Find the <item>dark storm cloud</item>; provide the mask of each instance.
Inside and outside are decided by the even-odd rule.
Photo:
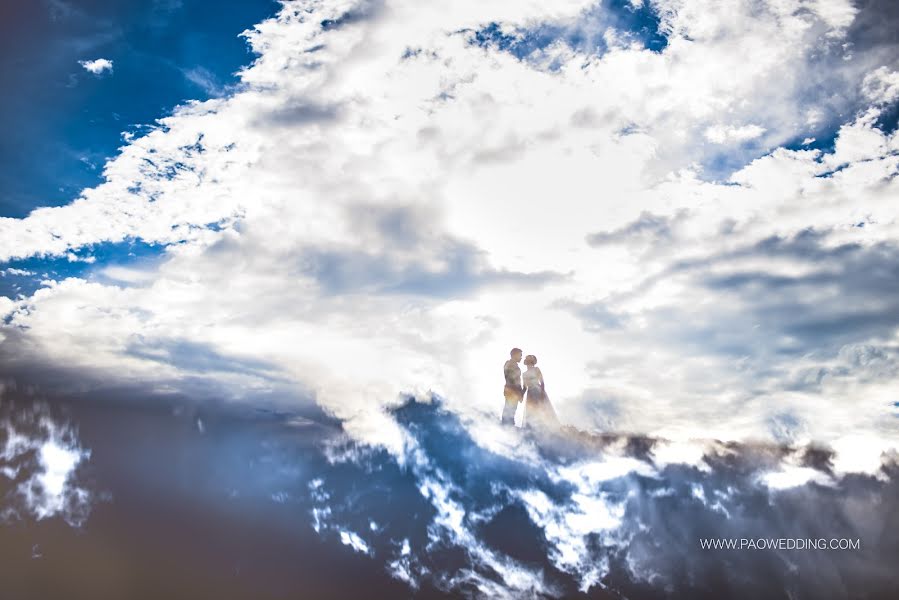
[[[426,404],[410,400],[389,411],[414,443],[414,452],[402,460],[377,447],[361,446],[341,432],[339,423],[309,404],[305,409],[274,409],[265,398],[234,404],[207,398],[174,397],[139,389],[79,389],[78,379],[71,379],[65,393],[43,395],[32,385],[6,386],[3,407],[42,406],[91,453],[74,483],[97,495],[85,522],[74,528],[56,517],[38,521],[24,513],[5,525],[0,547],[7,568],[3,591],[21,597],[163,597],[271,598],[301,595],[345,597],[452,597],[530,595],[527,581],[554,596],[652,598],[862,597],[887,599],[899,583],[891,566],[899,560],[897,467],[886,457],[879,477],[834,475],[831,449],[709,443],[704,459],[709,469],[656,462],[660,439],[610,433],[596,436],[567,427],[560,437],[534,438],[540,458],[535,462],[497,455],[476,444],[462,422],[436,399]],[[602,565],[601,585],[581,593],[579,569],[560,566],[557,545],[580,538],[552,515],[580,515],[583,494],[622,508],[620,523],[609,530],[584,534],[585,567]],[[737,551],[700,549],[700,538],[858,538],[860,549],[840,551]],[[810,484],[779,491],[767,489],[759,476],[780,468],[787,456],[833,480],[833,485]],[[617,460],[616,456],[643,464],[585,487],[576,477],[578,465]],[[525,495],[542,493],[551,512],[535,513]],[[109,576],[110,560],[124,577]]]
[[[847,33],[847,40],[853,45],[856,50],[865,51],[873,48],[888,50],[892,56],[896,56],[899,51],[896,42],[899,31],[899,4],[892,0],[856,0],[855,5],[858,11]]]
[[[896,523],[894,504],[899,495],[896,465],[883,467],[884,481],[865,476],[845,476],[832,487],[812,484],[777,492],[761,484],[760,474],[776,469],[794,448],[730,444],[711,447],[705,457],[709,472],[685,465],[668,465],[652,477],[631,472],[600,483],[590,494],[625,506],[621,527],[608,534],[588,534],[586,544],[590,565],[610,565],[602,580],[605,590],[593,586],[585,597],[605,597],[610,589],[629,598],[682,597],[700,598],[813,597],[821,596],[886,598],[897,579],[888,566],[897,555],[897,542],[883,537]],[[579,597],[577,576],[558,568],[554,560],[550,522],[536,522],[519,494],[537,491],[546,495],[562,514],[578,515],[577,494],[584,492],[573,481],[546,477],[553,468],[608,458],[607,449],[625,445],[628,454],[652,467],[657,440],[611,434],[595,436],[568,430],[562,439],[541,441],[542,465],[527,465],[492,454],[476,445],[456,418],[436,404],[409,403],[393,411],[396,418],[415,439],[427,458],[424,468],[411,468],[412,481],[385,480],[384,492],[397,499],[387,502],[375,492],[367,505],[357,490],[352,506],[331,503],[325,538],[342,527],[363,532],[369,519],[379,523],[377,531],[366,531],[374,559],[389,563],[396,558],[402,540],[410,540],[413,560],[406,563],[417,578],[445,588],[447,570],[471,570],[483,576],[481,594],[491,583],[504,585],[503,573],[494,573],[472,548],[455,547],[453,537],[428,524],[435,514],[425,508],[397,511],[387,507],[416,487],[437,481],[465,511],[461,526],[475,532],[475,540],[490,551],[513,559],[524,571],[543,574],[547,588],[567,597]],[[842,537],[861,540],[861,549],[853,552],[719,551],[701,550],[699,539],[707,537],[828,539]],[[392,471],[390,456],[371,452],[349,460],[377,479]],[[801,463],[830,476],[832,453],[826,449],[809,448],[799,453]],[[324,477],[319,487],[331,498],[347,498],[358,478]]]
[[[59,424],[77,428],[79,441],[92,452],[77,481],[104,498],[92,505],[89,518],[77,529],[54,517],[38,521],[26,516],[0,526],[0,553],[4,558],[3,596],[13,598],[208,598],[361,597],[372,593],[386,597],[401,597],[406,586],[394,580],[375,563],[357,558],[344,545],[322,543],[312,531],[303,504],[308,502],[307,479],[329,468],[321,449],[324,441],[339,433],[339,425],[320,411],[277,411],[253,409],[251,401],[244,405],[227,404],[211,399],[172,397],[138,388],[43,396],[25,391],[35,386],[23,385],[4,396],[20,410],[44,402]]]

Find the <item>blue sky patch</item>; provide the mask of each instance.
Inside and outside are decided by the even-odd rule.
[[[0,264],[0,295],[14,298],[20,295],[30,295],[41,286],[41,281],[48,280],[58,281],[71,277],[90,279],[98,278],[106,282],[111,282],[100,271],[109,267],[149,268],[160,261],[165,252],[166,244],[149,244],[139,240],[130,240],[125,242],[99,244],[82,248],[61,257],[44,257],[36,256]]]
[[[0,22],[0,82],[5,92],[0,98],[0,126],[6,133],[0,141],[0,217],[23,217],[36,207],[68,204],[82,189],[100,184],[103,165],[123,143],[121,132],[138,132],[188,99],[204,100],[224,93],[236,81],[234,73],[254,59],[240,33],[276,12],[278,5],[271,0],[222,0],[213,6],[201,0],[157,0],[150,2],[103,0],[87,3],[46,0],[10,4]],[[78,63],[100,58],[112,61],[112,69],[94,74]]]
[[[553,23],[515,30],[505,29],[498,23],[492,22],[470,34],[470,42],[481,47],[494,47],[508,52],[521,59],[547,47],[560,40],[581,52],[588,54],[600,54],[608,49],[603,35],[609,27],[617,30],[620,35],[643,44],[646,49],[660,53],[668,44],[667,36],[660,29],[661,22],[658,15],[646,2],[636,9],[626,0],[612,0],[598,4],[584,14],[576,23],[564,24]]]

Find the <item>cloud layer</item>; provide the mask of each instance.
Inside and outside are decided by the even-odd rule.
[[[12,481],[0,474],[0,493],[43,472],[36,449],[51,441],[40,428],[51,416],[57,442],[83,459],[67,480],[68,490],[90,489],[91,518],[76,529],[58,522],[72,513],[41,514],[24,510],[21,495],[3,493],[0,507],[9,518],[0,547],[9,558],[3,591],[21,597],[40,584],[47,595],[145,598],[181,596],[183,591],[215,598],[280,598],[298,591],[315,595],[390,597],[607,597],[759,598],[791,594],[796,597],[889,598],[896,586],[897,454],[881,456],[868,476],[843,465],[853,452],[813,446],[666,440],[639,435],[590,434],[571,428],[554,437],[496,427],[496,449],[486,449],[460,416],[435,397],[424,402],[407,399],[387,411],[407,440],[399,454],[360,443],[316,408],[274,411],[250,404],[226,404],[217,399],[146,392],[142,386],[99,390],[85,386],[37,402],[29,384],[7,387],[1,411],[12,410],[17,436],[36,442],[9,465],[21,468]],[[740,550],[703,548],[708,539],[753,542]],[[777,548],[778,540],[804,543],[824,539],[825,549]],[[111,559],[126,576],[106,577]],[[831,539],[854,546],[828,550]],[[0,450],[8,445],[0,428]],[[77,555],[79,569],[68,569]]]
[[[434,7],[417,2],[287,1],[277,15],[244,33],[258,59],[240,73],[241,86],[218,99],[184,104],[148,134],[131,140],[104,168],[105,182],[63,207],[37,209],[24,219],[0,219],[0,260],[60,256],[135,239],[158,246],[161,258],[148,266],[94,263],[88,276],[51,281],[29,296],[2,299],[4,352],[24,363],[46,363],[165,388],[207,379],[238,394],[288,385],[328,407],[355,436],[402,451],[405,434],[382,409],[402,393],[440,392],[463,414],[492,415],[500,409],[498,368],[513,344],[537,355],[563,421],[684,438],[703,436],[849,444],[860,436],[873,439],[866,466],[894,443],[898,309],[895,302],[899,138],[883,121],[896,104],[896,43],[871,32],[877,2],[860,8],[845,0],[771,2],[662,0],[616,7],[572,0],[551,3],[498,1]],[[637,28],[625,17],[636,8],[653,17]]]
[[[597,597],[651,598],[660,595],[697,598],[733,597],[744,598],[777,595],[850,597],[860,594],[881,598],[895,581],[886,568],[895,493],[896,455],[883,457],[874,477],[841,474],[834,469],[837,453],[813,447],[709,443],[693,445],[696,459],[687,462],[684,449],[674,450],[671,441],[634,436],[590,436],[571,430],[556,439],[520,437],[513,457],[495,454],[478,445],[457,417],[435,400],[427,403],[409,402],[391,411],[411,439],[401,463],[387,453],[358,447],[349,440],[331,440],[341,451],[332,453],[330,470],[310,481],[308,495],[315,530],[322,538],[354,548],[413,589],[433,587],[450,595],[484,597],[575,597],[579,591]],[[801,545],[823,541],[858,545],[852,550],[795,550]],[[743,550],[704,549],[701,539],[744,543]]]

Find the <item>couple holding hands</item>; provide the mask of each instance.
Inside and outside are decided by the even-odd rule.
[[[510,359],[504,364],[504,374],[505,380],[504,393],[505,403],[502,414],[501,423],[514,426],[514,419],[518,404],[526,399],[525,414],[522,420],[522,425],[528,427],[555,427],[559,425],[558,419],[546,393],[544,380],[540,369],[536,367],[537,359],[535,355],[529,355],[524,358],[524,364],[527,368],[523,375],[519,366],[522,359],[522,350],[518,348],[513,348],[510,353]]]

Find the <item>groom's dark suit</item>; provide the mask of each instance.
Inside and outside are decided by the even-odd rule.
[[[514,417],[518,404],[523,398],[523,390],[521,380],[521,372],[520,368],[515,360],[509,359],[504,366],[504,375],[505,379],[504,394],[505,402],[501,422],[504,424],[514,425]]]

